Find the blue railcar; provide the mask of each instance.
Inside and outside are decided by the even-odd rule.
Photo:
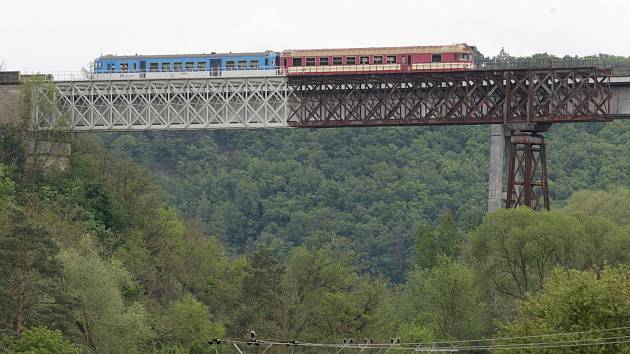
[[[239,53],[186,54],[182,55],[127,55],[123,56],[107,55],[97,58],[94,63],[94,74],[144,74],[139,77],[159,76],[151,73],[170,73],[168,77],[173,77],[173,73],[199,73],[204,75],[219,76],[227,72],[234,74],[238,72],[248,72],[275,71],[279,63],[279,53],[272,51],[263,52]]]

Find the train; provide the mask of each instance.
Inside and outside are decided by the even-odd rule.
[[[97,58],[94,62],[94,68],[93,72],[96,78],[128,79],[141,78],[196,78],[218,76],[254,76],[277,75],[279,53],[272,51],[241,53],[182,54],[178,55],[107,55]]]
[[[106,55],[95,59],[93,73],[98,78],[125,79],[160,78],[191,78],[214,77],[326,75],[341,74],[368,74],[437,71],[458,71],[474,69],[474,55],[476,47],[464,44],[429,46],[382,47],[330,49],[291,49],[280,52],[269,50],[262,52],[240,53],[225,53],[166,55]]]

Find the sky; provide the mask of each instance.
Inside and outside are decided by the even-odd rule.
[[[272,1],[226,0],[216,1],[164,0],[1,0],[0,5],[0,62],[6,70],[19,70],[26,73],[77,71],[102,54],[168,54],[251,51],[314,48],[424,45],[463,43],[475,45],[487,56],[495,56],[503,46],[509,54],[519,56],[545,52],[561,55],[584,55],[602,53],[630,56],[629,0],[479,0],[473,1],[451,0],[276,0]]]

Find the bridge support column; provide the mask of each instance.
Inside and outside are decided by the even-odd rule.
[[[492,211],[503,207],[505,198],[505,193],[503,189],[503,174],[505,161],[504,157],[507,146],[506,145],[505,130],[503,124],[491,125],[491,138],[490,153],[489,176],[488,199],[488,212],[492,212]]]
[[[506,208],[515,208],[521,206],[526,206],[535,210],[550,210],[546,155],[545,147],[546,143],[544,137],[536,131],[517,131],[512,133],[510,140],[511,144],[508,177]]]

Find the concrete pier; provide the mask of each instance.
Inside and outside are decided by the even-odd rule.
[[[504,207],[503,202],[505,198],[505,193],[503,190],[503,172],[505,148],[505,130],[503,124],[498,124],[494,125],[491,125],[491,138],[490,153],[489,176],[488,203],[488,212]]]

